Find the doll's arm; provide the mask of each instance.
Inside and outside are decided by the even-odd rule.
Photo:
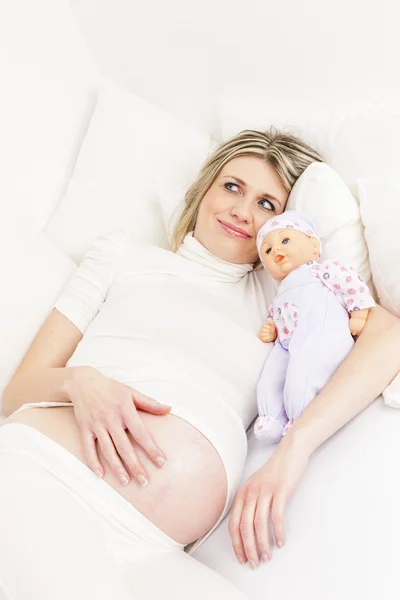
[[[274,323],[272,319],[269,319],[267,323],[263,325],[262,326],[260,330],[259,337],[260,340],[267,343],[269,342],[273,342],[276,340],[277,336],[277,330]]]
[[[358,316],[357,320],[360,324],[362,318],[364,325],[368,314],[364,309],[369,309],[375,306],[375,302],[368,287],[355,270],[351,267],[346,267],[338,261],[334,259],[329,259],[319,265],[318,269],[315,270],[315,274],[320,281],[333,292],[344,307],[350,314],[350,316]],[[357,315],[355,313],[362,313]]]
[[[364,327],[368,317],[369,309],[356,310],[350,311],[350,316],[349,325],[350,331],[353,336],[359,336]]]

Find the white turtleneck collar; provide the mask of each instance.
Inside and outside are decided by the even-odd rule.
[[[193,236],[193,231],[185,236],[184,240],[178,249],[176,254],[188,259],[196,262],[208,270],[210,274],[215,274],[215,278],[221,281],[233,282],[239,281],[246,275],[253,270],[253,264],[237,264],[225,261],[214,255],[208,250]]]

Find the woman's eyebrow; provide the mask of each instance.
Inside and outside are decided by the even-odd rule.
[[[230,175],[226,175],[225,177],[232,179],[233,179],[245,187],[247,187],[247,185],[243,180],[236,176]],[[281,204],[280,200],[279,200],[271,194],[269,193],[264,193],[260,195],[262,195],[267,197],[275,201],[280,205],[282,205]]]

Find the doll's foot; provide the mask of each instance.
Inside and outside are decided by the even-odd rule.
[[[277,443],[281,440],[283,433],[285,425],[281,419],[277,419],[266,415],[264,416],[259,416],[256,421],[254,425],[254,433],[257,438],[271,444]]]
[[[295,420],[294,419],[290,419],[285,426],[282,433],[282,437],[284,437],[293,426],[295,422]]]

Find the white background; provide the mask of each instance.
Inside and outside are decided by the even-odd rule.
[[[203,0],[199,2],[184,0],[148,0],[72,0],[72,6],[78,22],[102,70],[125,87],[171,110],[197,122],[201,119],[206,123],[215,98],[222,95],[264,96],[266,102],[281,100],[297,103],[303,101],[327,105],[345,105],[362,100],[366,105],[370,103],[395,102],[392,97],[400,94],[398,71],[400,48],[398,32],[399,6],[395,0],[300,0],[269,1],[265,0]]]

